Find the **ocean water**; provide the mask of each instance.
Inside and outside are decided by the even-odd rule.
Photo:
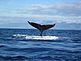
[[[34,29],[0,29],[0,61],[81,61],[81,30],[46,30],[43,34],[43,36],[39,36],[39,32],[40,33],[38,30]]]

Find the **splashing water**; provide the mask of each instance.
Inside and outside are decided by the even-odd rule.
[[[20,38],[28,39],[35,40],[56,40],[60,38],[56,36],[33,36],[25,35],[17,34],[12,36],[15,36],[13,37]]]

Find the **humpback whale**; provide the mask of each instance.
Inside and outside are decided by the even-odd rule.
[[[53,27],[54,25],[55,27],[55,24],[49,25],[42,25],[37,23],[31,22],[28,21],[28,23],[32,26],[36,28],[40,31],[40,36],[42,36],[43,31],[44,31],[48,29]]]

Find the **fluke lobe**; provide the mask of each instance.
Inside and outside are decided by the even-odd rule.
[[[40,36],[42,36],[43,31],[47,30],[48,29],[53,27],[54,25],[55,27],[55,24],[49,25],[43,25],[32,22],[27,21],[29,22],[28,23],[32,26],[36,28],[40,31]]]

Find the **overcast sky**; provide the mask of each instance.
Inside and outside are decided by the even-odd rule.
[[[0,28],[34,28],[30,26],[27,22],[27,21],[31,21],[36,22],[42,24],[49,24],[56,23],[57,25],[56,24],[55,29],[81,29],[81,0],[0,0]]]

